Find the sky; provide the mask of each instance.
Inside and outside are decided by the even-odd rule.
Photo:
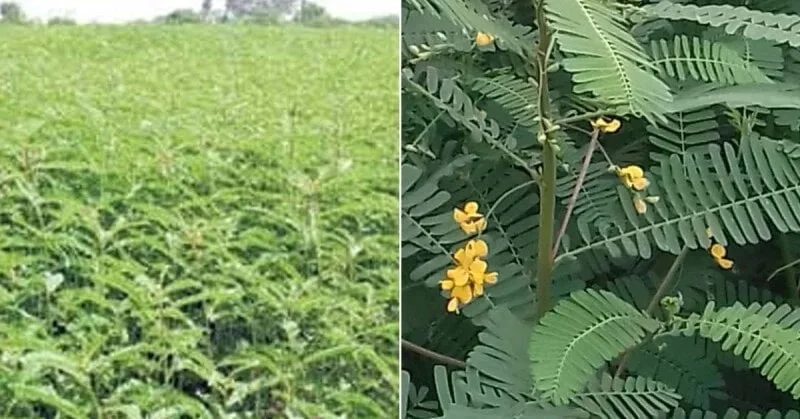
[[[29,18],[46,19],[56,16],[62,16],[69,17],[79,22],[92,22],[115,23],[139,19],[148,19],[166,14],[176,9],[188,8],[199,9],[203,0],[16,0]],[[400,0],[309,0],[324,7],[331,16],[352,20],[360,20],[392,14],[400,15]],[[225,0],[213,0],[213,8],[223,8]]]

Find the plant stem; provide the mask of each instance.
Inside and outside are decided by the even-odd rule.
[[[551,300],[551,286],[552,260],[549,256],[553,240],[555,217],[555,199],[556,157],[552,142],[552,136],[547,125],[547,121],[550,115],[550,109],[549,86],[547,74],[547,62],[551,44],[544,8],[544,0],[539,0],[536,9],[536,17],[538,29],[537,68],[539,76],[538,87],[539,132],[546,137],[543,146],[543,161],[542,176],[540,180],[540,200],[539,223],[537,281],[536,287],[537,293],[537,319],[541,318],[550,308]]]
[[[406,349],[436,361],[460,368],[465,368],[466,364],[465,362],[433,351],[420,346],[406,340],[402,338],[402,348]]]
[[[554,124],[560,125],[569,123],[574,122],[582,121],[586,119],[594,118],[608,114],[608,110],[600,110],[577,115],[571,117],[567,117],[560,120],[556,120]]]
[[[671,284],[671,280],[674,276],[688,253],[688,246],[684,245],[680,254],[676,257],[665,276],[664,276],[659,287],[651,299],[645,311],[647,315],[652,315],[659,302]],[[629,348],[625,353],[622,358],[614,376],[616,378],[620,377],[624,369],[625,365],[628,361],[632,352]]]
[[[666,292],[669,285],[671,285],[671,281],[688,253],[688,246],[684,245],[680,254],[676,257],[667,273],[664,277],[659,287],[646,308],[646,312],[648,315],[652,315],[660,300]]]
[[[579,192],[583,185],[591,160],[593,154],[598,141],[599,133],[599,129],[594,129],[592,132],[590,141],[575,185],[569,199],[565,216],[561,224],[552,249],[551,256],[551,261],[554,263],[560,242],[566,231],[568,223],[575,206]]]

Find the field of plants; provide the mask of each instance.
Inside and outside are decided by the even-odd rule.
[[[409,419],[555,418],[788,419],[800,416],[800,1],[778,0],[403,0],[402,31],[401,281],[402,293],[402,414]]]
[[[397,375],[397,33],[391,29],[145,25],[109,27],[0,27],[0,351],[0,418],[321,418],[390,417],[396,413]]]

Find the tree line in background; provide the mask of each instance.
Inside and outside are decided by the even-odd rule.
[[[267,24],[298,23],[317,26],[323,26],[355,23],[330,16],[322,6],[307,0],[226,0],[224,9],[213,9],[212,0],[202,0],[200,9],[177,9],[166,15],[158,17],[149,22],[140,20],[134,23],[166,23],[173,24],[196,23],[246,23]],[[66,24],[76,24],[73,19],[66,17],[53,17],[44,22],[39,22],[27,18],[21,6],[15,2],[1,2],[0,7],[0,22],[13,24],[36,23],[45,23],[49,25]],[[395,15],[389,15],[358,22],[357,24],[386,27],[399,25],[399,17]]]

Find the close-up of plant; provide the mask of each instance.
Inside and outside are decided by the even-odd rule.
[[[401,415],[405,418],[800,418],[800,71],[800,3],[786,0],[402,0],[401,115]]]

